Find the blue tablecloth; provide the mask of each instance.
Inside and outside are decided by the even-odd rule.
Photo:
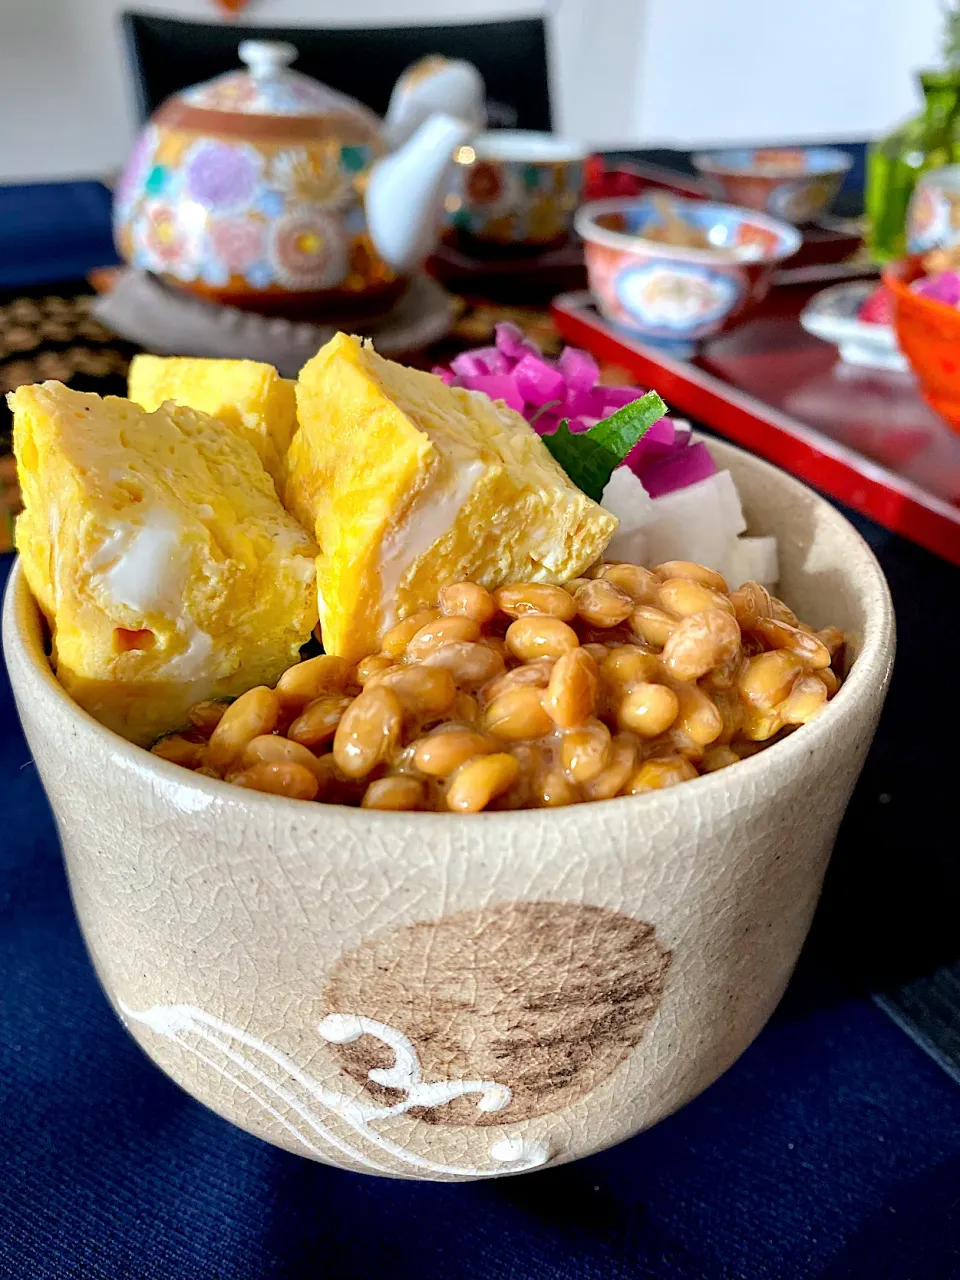
[[[0,983],[0,1280],[251,1280],[263,1276],[358,1280],[389,1275],[431,1280],[615,1280],[626,1277],[792,1280],[953,1280],[960,1275],[960,1089],[871,1003],[825,975],[821,928],[783,1005],[752,1048],[717,1084],[679,1114],[620,1148],[558,1170],[490,1183],[451,1186],[391,1182],[331,1170],[270,1148],[213,1116],[162,1076],[125,1034],[96,983],[73,918],[53,824],[4,680],[0,690]]]
[[[82,279],[90,270],[119,263],[112,240],[110,221],[111,199],[109,190],[99,181],[86,181],[0,186],[0,289],[41,286],[49,283]]]

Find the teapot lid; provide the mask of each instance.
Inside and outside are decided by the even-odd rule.
[[[174,126],[216,128],[218,132],[260,134],[269,120],[272,133],[278,128],[299,135],[337,135],[345,141],[367,142],[380,138],[381,124],[375,114],[356,100],[290,68],[298,53],[294,45],[286,42],[246,40],[239,44],[238,54],[247,69],[230,71],[178,93],[160,108],[157,119]]]

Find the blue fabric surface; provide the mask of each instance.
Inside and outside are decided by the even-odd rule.
[[[70,182],[0,186],[0,289],[31,287],[57,282],[82,279],[94,268],[113,265],[119,262],[111,235],[111,196],[104,184],[94,181]]]
[[[0,1280],[252,1280],[256,1277],[415,1277],[431,1280],[608,1280],[649,1276],[664,1280],[951,1279],[960,1275],[960,1089],[868,1000],[852,998],[823,972],[818,955],[811,954],[773,1021],[732,1070],[684,1111],[621,1147],[570,1167],[498,1182],[451,1186],[390,1182],[335,1171],[270,1148],[216,1118],[163,1077],[121,1029],[98,986],[74,922],[52,822],[4,680],[0,692],[0,809],[5,817],[0,855]]]

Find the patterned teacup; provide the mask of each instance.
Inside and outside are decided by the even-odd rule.
[[[925,254],[933,250],[956,251],[960,243],[960,165],[953,165],[930,171],[922,175],[918,181],[908,207],[906,222],[907,249],[910,254]]]
[[[585,149],[578,143],[540,132],[503,130],[481,134],[459,150],[453,184],[445,202],[451,226],[468,248],[494,251],[534,252],[563,244],[570,234],[575,212],[582,198]]]
[[[810,222],[826,210],[832,202],[853,162],[850,154],[831,148],[762,147],[753,149],[743,148],[693,155],[693,165],[705,176],[714,197],[732,204],[761,211],[797,224]]]
[[[576,229],[583,239],[589,286],[603,315],[615,325],[684,359],[694,354],[699,343],[738,322],[751,305],[765,297],[775,265],[798,250],[801,237],[793,226],[750,210],[699,200],[683,200],[654,195],[635,198],[614,198],[584,205],[576,215]]]

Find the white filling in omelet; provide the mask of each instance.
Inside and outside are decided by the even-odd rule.
[[[444,479],[440,482],[430,482],[399,524],[384,536],[380,549],[379,571],[381,586],[381,634],[397,622],[396,601],[399,588],[407,574],[432,546],[452,529],[487,466],[484,462],[476,461],[456,466],[444,465]]]
[[[175,615],[181,609],[183,593],[189,573],[189,557],[182,544],[181,524],[160,507],[145,512],[141,523],[124,523],[108,533],[99,550],[90,557],[89,566],[99,580],[100,589],[111,604],[143,613],[154,612]]]
[[[180,681],[189,681],[205,673],[214,645],[211,636],[198,627],[182,606],[190,574],[190,554],[184,542],[182,524],[160,506],[144,511],[140,522],[121,525],[108,532],[99,549],[89,557],[91,587],[108,607],[129,609],[140,615],[159,613],[171,619],[184,643],[183,651],[167,658],[165,677]]]

